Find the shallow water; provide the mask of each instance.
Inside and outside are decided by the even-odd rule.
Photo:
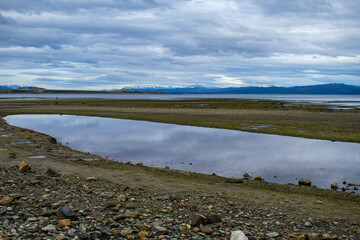
[[[310,178],[314,185],[324,188],[329,188],[331,183],[335,181],[343,188],[342,181],[360,183],[360,144],[308,139],[228,130],[197,127],[129,120],[82,116],[58,115],[15,115],[4,118],[9,124],[31,129],[54,136],[58,141],[75,149],[96,154],[123,162],[142,163],[148,166],[164,167],[204,173],[215,173],[222,176],[233,177],[241,177],[245,172],[253,176],[259,175],[268,181],[280,183],[297,183],[296,178]]]
[[[209,98],[222,99],[224,98],[229,99],[264,99],[271,100],[288,101],[297,103],[301,102],[302,103],[319,104],[332,106],[335,107],[360,108],[360,95],[322,95],[300,94],[0,94],[0,100],[20,100],[29,100],[52,99],[76,99],[80,98],[87,99],[136,99],[159,100],[175,100],[198,99],[205,99]]]

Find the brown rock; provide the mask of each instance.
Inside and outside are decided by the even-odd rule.
[[[218,223],[216,222],[221,222],[221,216],[216,214],[211,214],[213,215],[208,215],[206,216],[207,222],[207,224]]]
[[[308,240],[308,235],[305,233],[297,237],[297,240]]]
[[[71,220],[69,219],[62,219],[64,220],[59,220],[58,223],[58,225],[62,227],[69,226],[71,225]]]
[[[17,157],[16,153],[10,152],[9,154],[9,158],[17,158]]]
[[[253,179],[255,180],[260,181],[264,180],[260,177],[262,176],[257,176]]]
[[[47,172],[46,173],[48,176],[53,177],[57,177],[61,175],[53,169],[52,168],[48,168]]]
[[[331,189],[335,189],[334,190],[338,189],[338,185],[335,181],[334,183],[331,183]]]
[[[23,161],[18,165],[18,167],[19,171],[24,172],[25,172],[31,169],[27,162]]]
[[[125,237],[126,236],[132,233],[132,231],[133,230],[125,229],[121,231],[120,234],[121,235]]]
[[[117,201],[109,201],[105,203],[105,207],[107,208],[111,208],[114,207],[120,203]]]
[[[207,218],[204,216],[200,214],[195,214],[195,215],[191,221],[191,225],[194,226],[198,227],[199,226],[201,225],[199,224],[204,224],[204,226],[207,222]]]
[[[232,228],[236,226],[236,224],[232,221],[230,221],[226,223],[227,227]]]
[[[0,200],[0,204],[4,206],[8,206],[12,204],[13,200],[13,198],[9,197],[5,197]]]
[[[148,237],[149,234],[147,232],[143,231],[138,233],[138,237]]]
[[[322,238],[322,234],[318,233],[312,233],[309,235],[309,239],[312,240],[321,240]]]
[[[47,216],[45,217],[49,216],[56,215],[58,211],[56,210],[45,210],[47,211],[42,211],[40,215],[43,216]]]
[[[200,224],[200,231],[207,234],[211,234],[214,230],[209,226]]]
[[[298,185],[309,186],[311,186],[311,180],[307,178],[302,179],[298,180]]]

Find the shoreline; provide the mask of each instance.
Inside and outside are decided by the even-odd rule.
[[[286,181],[280,177],[281,173],[279,172],[273,172],[273,174],[262,175],[256,172],[258,171],[248,172],[254,176],[250,176],[247,172],[247,168],[243,166],[241,168],[246,175],[242,174],[239,175],[238,172],[232,172],[235,174],[229,174],[225,175],[219,174],[216,170],[212,169],[207,169],[207,171],[202,170],[201,172],[198,171],[199,169],[182,168],[179,166],[173,168],[170,162],[168,162],[171,157],[164,159],[159,159],[157,160],[165,164],[156,164],[147,162],[148,157],[136,160],[128,161],[132,157],[128,155],[127,155],[121,157],[128,157],[127,164],[134,165],[141,165],[147,167],[153,167],[157,168],[162,169],[162,168],[169,169],[169,165],[172,170],[184,172],[188,172],[194,174],[202,174],[209,175],[218,176],[223,179],[229,181],[241,181],[252,180],[256,179],[255,176],[257,176],[257,180],[259,180],[271,183],[275,183],[281,185],[298,185],[298,181],[300,181],[299,175],[294,175]],[[359,195],[358,188],[359,185],[357,181],[352,181],[345,177],[349,177],[349,171],[347,174],[341,175],[345,178],[342,178],[343,180],[336,182],[339,186],[335,190],[331,183],[335,182],[335,180],[327,183],[328,184],[320,184],[321,179],[317,179],[313,174],[307,173],[306,177],[310,178],[312,187],[316,188],[340,191],[352,193]],[[84,161],[103,160],[107,160],[111,162],[124,164],[126,162],[124,160],[115,154],[113,158],[107,154],[103,153],[101,156],[95,153],[97,151],[101,151],[98,147],[97,150],[93,150],[92,152],[88,152],[93,156],[96,156],[96,158],[85,158]],[[65,137],[62,144],[70,148],[75,149],[81,152],[81,148],[73,146],[67,143],[63,144],[68,141]],[[101,135],[101,131],[100,131],[99,135],[92,135],[93,138],[99,136],[102,138],[106,136]],[[77,158],[67,158],[66,161],[73,160],[77,160]],[[333,175],[334,179],[339,179],[339,175],[335,176]],[[82,144],[82,147],[88,148],[88,145]],[[66,116],[61,114],[51,114],[53,115],[62,116]],[[188,156],[183,159],[189,159],[193,156]],[[320,167],[327,167],[325,166],[318,166],[319,169],[323,169]],[[124,143],[119,142],[121,143],[116,144],[120,146]],[[30,128],[27,128],[32,131],[37,131]],[[128,120],[131,121],[140,121],[138,120]],[[144,122],[153,123],[148,121],[142,121]],[[4,117],[2,121],[6,121]],[[36,133],[42,134],[40,131]],[[48,137],[56,137],[55,135]],[[23,127],[18,126],[25,129],[24,125]],[[121,132],[117,134],[122,135]],[[274,168],[279,167],[275,165]],[[102,118],[100,117],[93,117],[96,118]],[[7,123],[8,124],[15,127],[15,125],[11,125]],[[295,138],[294,136],[289,138]],[[323,139],[318,141],[324,141]],[[185,165],[185,162],[181,163]],[[350,179],[353,175],[350,175]],[[70,116],[75,116],[73,115],[67,115]],[[347,143],[350,144],[355,144],[353,143]],[[113,150],[109,150],[110,152]],[[102,140],[106,141],[105,139]]]
[[[229,239],[233,231],[242,230],[249,239],[300,239],[300,235],[315,239],[358,239],[360,235],[360,197],[354,194],[297,185],[281,185],[264,181],[246,180],[227,182],[227,178],[183,171],[127,164],[110,161],[91,154],[80,152],[55,142],[50,136],[33,131],[8,125],[1,118],[0,123],[1,135],[9,135],[0,139],[0,151],[1,187],[0,197],[12,199],[10,205],[0,205],[0,239],[10,239],[22,236],[39,236],[50,238],[66,239],[96,236],[101,239],[138,239],[143,236],[154,239],[172,238],[183,239]],[[168,117],[181,115],[185,113],[197,117],[189,120],[210,116],[231,116],[238,111],[230,108],[219,110],[189,108],[185,110],[174,109],[165,102],[97,101],[86,100],[72,101],[60,100],[57,105],[52,101],[1,103],[1,116],[16,113],[53,113],[109,116],[143,120],[163,120]],[[42,216],[43,211],[57,212],[62,204],[68,206],[76,213],[80,215],[67,226],[60,226],[61,219],[58,215]],[[218,220],[201,225],[191,225],[197,214]],[[17,165],[26,160],[32,171],[20,172]],[[253,114],[282,113],[279,111],[256,111],[252,109],[242,110]],[[47,172],[49,168],[60,175],[50,177]],[[265,102],[260,107],[273,106],[272,102]],[[90,162],[79,159],[100,158]],[[43,155],[45,158],[29,158]],[[14,153],[17,158],[12,158],[10,153]],[[354,118],[358,117],[358,112],[354,112]],[[79,160],[65,160],[69,158],[76,158]],[[195,105],[191,100],[187,105]],[[338,111],[340,119],[343,111]],[[177,121],[175,117],[168,121]]]

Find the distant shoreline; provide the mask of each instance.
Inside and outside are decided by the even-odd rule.
[[[142,91],[124,90],[104,91],[81,90],[37,90],[17,89],[0,89],[0,94],[166,94],[163,92],[158,92]]]

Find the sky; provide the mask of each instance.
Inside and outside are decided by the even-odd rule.
[[[126,87],[183,87],[194,85],[209,87],[283,86],[296,86],[333,83],[360,85],[360,1],[355,0],[205,0],[66,0],[0,0],[0,85],[36,86],[51,89],[118,89]]]

